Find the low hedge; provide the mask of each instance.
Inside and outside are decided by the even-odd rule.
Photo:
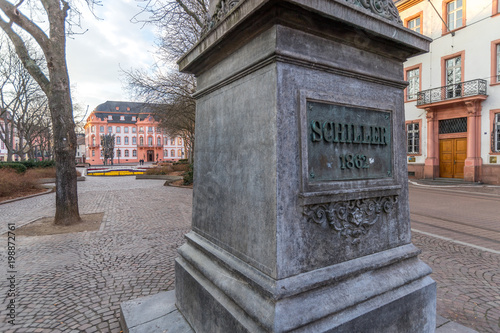
[[[3,162],[1,163],[0,164],[0,169],[4,168],[13,169],[17,171],[18,173],[22,173],[26,172],[27,168],[26,166],[18,162],[11,162],[13,163],[7,162]]]
[[[44,160],[40,161],[34,160],[25,160],[27,161],[23,161],[17,162],[23,164],[26,168],[30,169],[31,168],[42,168],[55,167],[56,163],[55,164],[55,160]]]

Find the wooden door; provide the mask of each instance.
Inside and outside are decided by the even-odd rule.
[[[440,177],[445,178],[464,178],[464,170],[465,160],[467,156],[467,138],[456,138],[454,139],[448,139],[440,140]]]

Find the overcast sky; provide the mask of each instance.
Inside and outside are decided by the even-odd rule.
[[[104,0],[104,6],[97,8],[96,13],[101,20],[97,20],[87,11],[83,11],[82,28],[88,30],[84,35],[75,35],[67,40],[67,59],[72,90],[73,101],[81,105],[85,111],[89,105],[89,113],[98,105],[108,100],[121,101],[126,101],[130,100],[128,93],[124,88],[123,76],[120,72],[120,67],[124,69],[150,67],[154,62],[154,35],[152,26],[143,27],[139,24],[130,23],[131,18],[140,11],[135,0]]]

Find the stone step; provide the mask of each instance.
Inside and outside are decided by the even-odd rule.
[[[120,308],[120,324],[124,333],[195,333],[184,317],[178,310],[175,305],[175,290],[171,291],[163,292],[154,295],[140,298],[121,303]],[[436,316],[436,333],[477,333],[477,331],[464,326],[438,315]]]

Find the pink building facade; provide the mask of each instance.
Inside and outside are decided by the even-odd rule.
[[[104,134],[115,134],[114,158],[113,164],[139,163],[141,159],[147,162],[175,161],[187,157],[182,137],[170,137],[159,127],[159,123],[155,119],[150,105],[142,103],[108,101],[98,106],[88,117],[85,126],[85,161],[92,165],[103,165],[104,159],[100,138]]]

